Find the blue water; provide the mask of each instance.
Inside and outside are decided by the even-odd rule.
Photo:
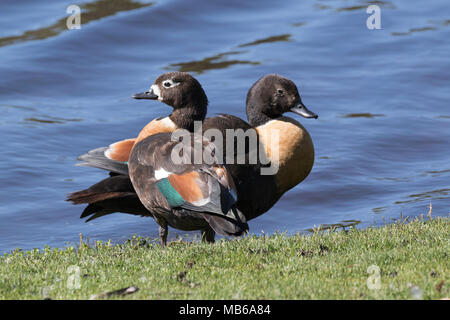
[[[312,173],[304,182],[289,192],[266,214],[250,222],[250,232],[303,231],[317,225],[358,223],[360,227],[383,224],[402,215],[413,217],[428,213],[430,204],[434,216],[448,216],[450,209],[450,15],[448,1],[440,0],[412,3],[408,1],[374,1],[381,9],[381,30],[369,30],[366,26],[368,1],[197,1],[94,1],[80,2],[55,0],[0,1],[0,131],[2,155],[0,159],[0,252],[8,252],[17,247],[28,249],[47,245],[62,247],[78,240],[79,233],[94,240],[122,241],[135,234],[157,238],[157,225],[152,219],[118,214],[86,223],[78,218],[83,208],[63,201],[67,193],[85,188],[105,177],[105,173],[95,169],[75,167],[77,157],[89,150],[125,138],[134,137],[150,119],[168,114],[168,107],[156,101],[137,101],[130,98],[131,94],[145,90],[158,75],[169,70],[189,71],[201,82],[210,100],[209,115],[224,112],[245,118],[245,99],[247,91],[258,78],[267,73],[278,73],[295,81],[307,106],[321,117],[317,120],[299,119],[310,132],[316,148],[316,161]],[[66,30],[66,9],[71,3],[82,6],[81,30]],[[185,233],[171,230],[170,237]]]

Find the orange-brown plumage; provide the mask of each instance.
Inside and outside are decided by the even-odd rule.
[[[175,131],[178,127],[171,121],[169,117],[165,117],[167,118],[158,119],[154,119],[144,127],[139,134],[135,142],[136,144],[142,140],[152,135],[159,133],[164,133],[168,132],[169,133]]]
[[[136,144],[142,140],[154,134],[161,133],[172,132],[177,129],[176,125],[168,118],[154,119],[143,128],[139,134],[137,138],[122,140],[110,145],[105,154],[108,158],[116,161],[127,162],[129,158],[131,151]]]
[[[173,174],[168,177],[169,181],[175,190],[181,195],[183,199],[191,203],[194,203],[208,196],[203,194],[199,184],[201,182],[199,178],[199,173],[195,171],[190,172],[182,175]]]
[[[136,139],[127,139],[115,143],[111,145],[107,151],[107,157],[113,160],[124,162],[127,162],[132,149],[135,144]]]

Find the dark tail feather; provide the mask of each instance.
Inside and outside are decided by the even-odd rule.
[[[93,185],[87,189],[79,191],[69,194],[66,200],[70,201],[74,204],[89,203],[97,202],[118,196],[123,193],[136,193],[129,177],[124,175],[114,175],[103,180]]]
[[[69,194],[66,200],[71,202],[76,205],[77,204],[82,204],[93,203],[106,200],[108,199],[122,196],[124,194],[121,192],[113,192],[97,193],[93,192],[88,189],[80,191]]]
[[[89,204],[83,212],[80,218],[84,218],[88,216],[93,215],[86,222],[111,213],[119,212],[137,215],[148,216],[152,216],[150,212],[143,206],[134,190],[130,179],[128,176],[120,175],[115,175],[103,180],[87,189],[72,193],[68,195],[67,200],[75,204],[81,204],[85,203]]]
[[[94,203],[89,204],[85,209],[80,217],[80,218],[84,218],[90,216],[86,221],[87,222],[98,218],[107,215],[118,212],[136,215],[145,216],[153,216],[142,204],[136,194],[124,193],[123,194],[106,200]]]
[[[239,236],[244,233],[248,232],[249,228],[244,215],[238,209],[233,206],[229,211],[226,216],[222,215],[211,214],[205,213],[203,215],[206,220],[216,233],[223,235],[230,236]]]
[[[77,164],[77,166],[88,166],[105,170],[124,175],[128,175],[128,164],[125,162],[116,161],[108,158],[105,155],[105,151],[109,147],[98,148],[90,151],[88,153],[83,155],[77,159],[83,162]]]

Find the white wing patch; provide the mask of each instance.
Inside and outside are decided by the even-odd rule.
[[[154,171],[154,175],[157,180],[162,180],[160,179],[167,178],[171,173],[172,172],[168,172],[162,168],[158,169]]]

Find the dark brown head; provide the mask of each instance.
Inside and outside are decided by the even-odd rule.
[[[249,123],[254,127],[281,116],[286,112],[293,112],[307,118],[318,118],[318,115],[307,109],[302,102],[296,85],[292,81],[277,74],[269,74],[259,79],[251,88],[248,93],[246,103],[246,110]]]
[[[189,129],[191,121],[203,121],[206,115],[208,102],[207,97],[202,87],[198,81],[188,73],[182,72],[168,72],[159,76],[149,90],[143,93],[136,94],[131,97],[138,99],[147,99],[158,100],[170,106],[174,109],[170,117],[179,127]]]

